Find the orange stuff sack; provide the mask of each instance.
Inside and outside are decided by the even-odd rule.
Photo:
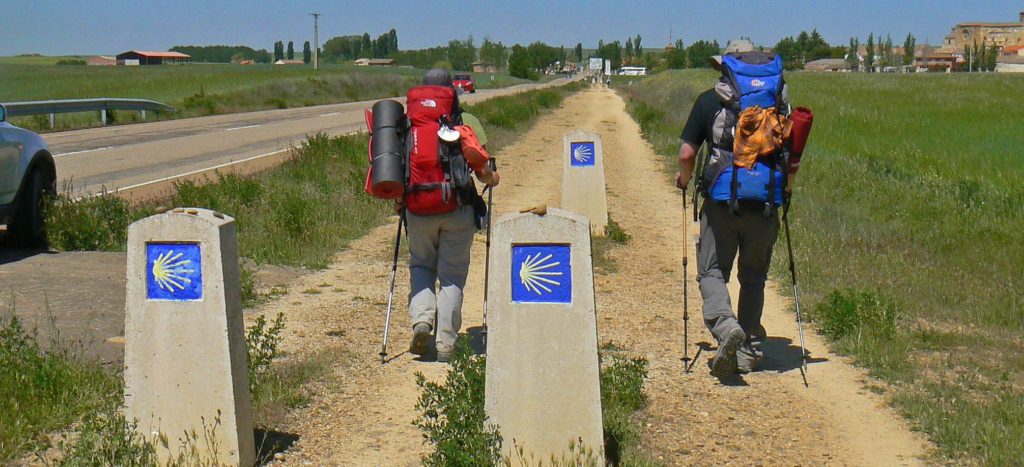
[[[742,111],[738,118],[734,141],[734,165],[751,169],[758,158],[772,154],[782,149],[784,140],[788,138],[792,128],[792,122],[784,116],[776,112],[774,108],[762,108],[758,106],[753,106]]]
[[[490,157],[477,137],[473,129],[467,125],[460,125],[453,128],[460,133],[460,140],[462,152],[468,164],[475,172],[479,172],[485,168]]]

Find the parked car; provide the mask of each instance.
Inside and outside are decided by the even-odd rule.
[[[464,92],[475,93],[475,82],[472,75],[466,74],[456,74],[453,79],[453,85],[457,88],[461,88]]]
[[[0,224],[6,224],[8,237],[14,245],[27,247],[45,245],[44,217],[43,208],[46,195],[56,192],[56,172],[54,160],[43,138],[34,132],[12,125],[6,121],[7,113],[5,108],[0,104]]]

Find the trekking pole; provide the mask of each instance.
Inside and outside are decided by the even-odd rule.
[[[683,345],[684,355],[682,359],[684,366],[684,373],[689,373],[691,369],[691,359],[688,355],[688,323],[689,319],[688,312],[688,253],[687,223],[689,222],[686,212],[686,192],[684,188],[682,191],[682,221],[683,227],[682,229],[684,241],[684,252],[682,261],[683,271],[683,304],[684,311],[683,315],[684,327],[684,341]]]
[[[386,317],[381,350],[379,353],[382,365],[386,362],[387,354],[387,345],[389,328],[392,309],[397,269],[398,257],[399,253],[402,229],[406,221],[406,217],[404,207],[401,213],[396,236],[393,258],[391,278],[386,311]]]
[[[783,221],[785,228],[789,261],[789,267],[791,275],[798,327],[801,355],[801,374],[806,388],[808,386],[807,377],[807,361],[808,357],[805,345],[802,321],[802,315],[799,298],[798,286],[792,247],[791,242],[791,237],[788,219],[788,214],[790,206],[790,199],[787,195],[785,202],[783,213]]]
[[[485,270],[483,300],[483,327],[482,334],[486,344],[487,328],[488,293],[489,285],[489,257],[491,242],[491,234],[493,202],[493,186],[488,186],[487,214],[486,240],[485,259]],[[490,168],[492,172],[496,171],[496,161],[494,157],[491,157],[488,162]]]

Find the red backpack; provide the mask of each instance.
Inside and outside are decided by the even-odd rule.
[[[438,132],[441,118],[450,119],[456,100],[455,88],[440,86],[422,85],[411,88],[407,94],[407,115],[410,126],[406,139],[406,147],[408,151],[408,180],[406,188],[406,205],[409,211],[417,215],[430,215],[450,212],[458,208],[459,202],[454,183],[441,162]]]
[[[420,85],[410,89],[407,94],[406,111],[400,124],[392,123],[401,106],[394,101],[382,101],[375,105],[373,112],[367,111],[367,125],[371,130],[370,159],[371,165],[366,182],[366,192],[381,199],[398,199],[403,197],[408,211],[418,215],[433,215],[454,211],[462,203],[475,203],[478,197],[470,175],[470,164],[461,153],[460,144],[441,143],[438,133],[442,122],[462,133],[455,88],[432,85]],[[395,154],[394,141],[396,128],[398,137],[404,141],[404,177],[395,164],[386,162],[386,158]],[[386,171],[375,175],[374,166],[383,161],[380,168]],[[385,138],[390,142],[377,144],[376,139]],[[375,134],[391,126],[390,133]],[[383,102],[391,105],[378,108]],[[404,184],[396,183],[404,179]]]

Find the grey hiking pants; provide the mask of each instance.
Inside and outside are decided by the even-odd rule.
[[[779,220],[777,211],[770,217],[764,217],[763,207],[741,206],[737,217],[726,204],[705,200],[700,211],[700,239],[697,246],[698,266],[698,280],[703,302],[703,315],[705,323],[717,340],[739,324],[750,340],[761,341],[766,335],[761,323],[764,300],[764,289],[774,244],[778,236]],[[734,315],[726,283],[730,281],[731,270],[738,251],[738,279],[740,283],[738,314]]]
[[[467,206],[448,213],[429,216],[418,216],[407,212],[410,259],[410,288],[409,311],[412,324],[427,323],[435,330],[436,344],[439,351],[453,351],[461,326],[461,309],[470,260],[470,252],[475,231],[473,209]],[[440,292],[435,294],[436,286],[440,282]]]

